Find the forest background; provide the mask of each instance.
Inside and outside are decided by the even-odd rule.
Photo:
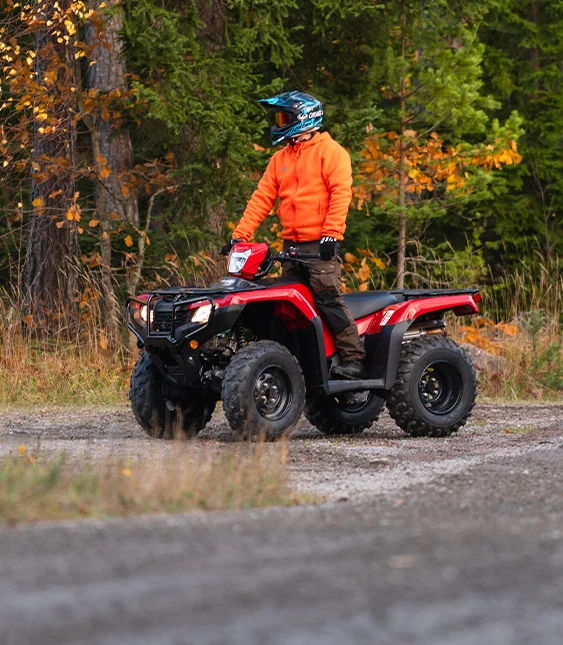
[[[563,267],[563,0],[134,0],[110,1],[0,0],[0,402],[122,400],[127,374],[136,355],[123,326],[125,297],[157,285],[204,284],[225,272],[225,262],[216,252],[228,239],[271,154],[267,116],[256,100],[293,88],[312,93],[324,102],[327,130],[353,154],[355,185],[345,242],[343,290],[393,287],[481,287],[483,316],[453,329],[458,338],[499,358],[485,363],[482,378],[486,394],[538,398],[558,396],[563,388]],[[257,238],[279,246],[279,227],[274,215],[260,228]]]

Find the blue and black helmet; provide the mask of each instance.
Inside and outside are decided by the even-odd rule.
[[[272,145],[277,145],[283,141],[320,128],[323,121],[323,110],[321,102],[309,94],[298,91],[291,91],[269,98],[259,100],[264,107],[275,110],[276,125],[271,128]]]

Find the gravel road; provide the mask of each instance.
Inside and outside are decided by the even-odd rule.
[[[329,502],[319,506],[108,521],[73,522],[0,530],[0,644],[67,644],[310,645],[322,644],[433,645],[561,645],[563,633],[563,406],[479,405],[471,424],[452,439],[410,439],[396,430],[388,416],[360,437],[324,439],[304,423],[290,443],[289,460],[293,485],[322,494]],[[52,410],[41,412],[0,411],[0,451],[12,452],[21,444],[32,445],[40,435],[42,451],[66,451],[72,458],[95,454],[97,458],[160,454],[186,449],[185,444],[149,441],[138,430],[125,407],[100,410]],[[225,451],[233,449],[233,437],[220,414],[190,449]]]

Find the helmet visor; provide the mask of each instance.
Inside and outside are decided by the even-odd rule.
[[[275,121],[277,126],[281,128],[289,124],[291,119],[291,117],[289,113],[285,112],[276,112],[275,115]]]

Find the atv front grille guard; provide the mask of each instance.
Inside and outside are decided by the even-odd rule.
[[[215,300],[209,296],[204,296],[180,294],[176,295],[172,301],[165,299],[170,297],[170,293],[154,291],[146,300],[130,297],[126,300],[126,323],[128,327],[135,335],[140,342],[144,343],[147,338],[166,338],[171,344],[179,344],[183,342],[210,325],[213,319],[216,308]],[[201,306],[211,304],[211,311],[207,322],[198,324],[195,328],[189,331],[178,340],[175,337],[176,328],[188,324],[190,320],[179,321],[179,313],[187,312],[189,305],[201,302]],[[139,333],[139,326],[135,326],[131,318],[130,303],[134,303],[147,308],[144,324],[144,336]],[[170,329],[160,330],[155,330],[154,320],[158,313],[170,314]],[[157,303],[151,307],[155,299],[164,299],[167,306],[171,304],[171,309],[161,312],[156,312]]]

